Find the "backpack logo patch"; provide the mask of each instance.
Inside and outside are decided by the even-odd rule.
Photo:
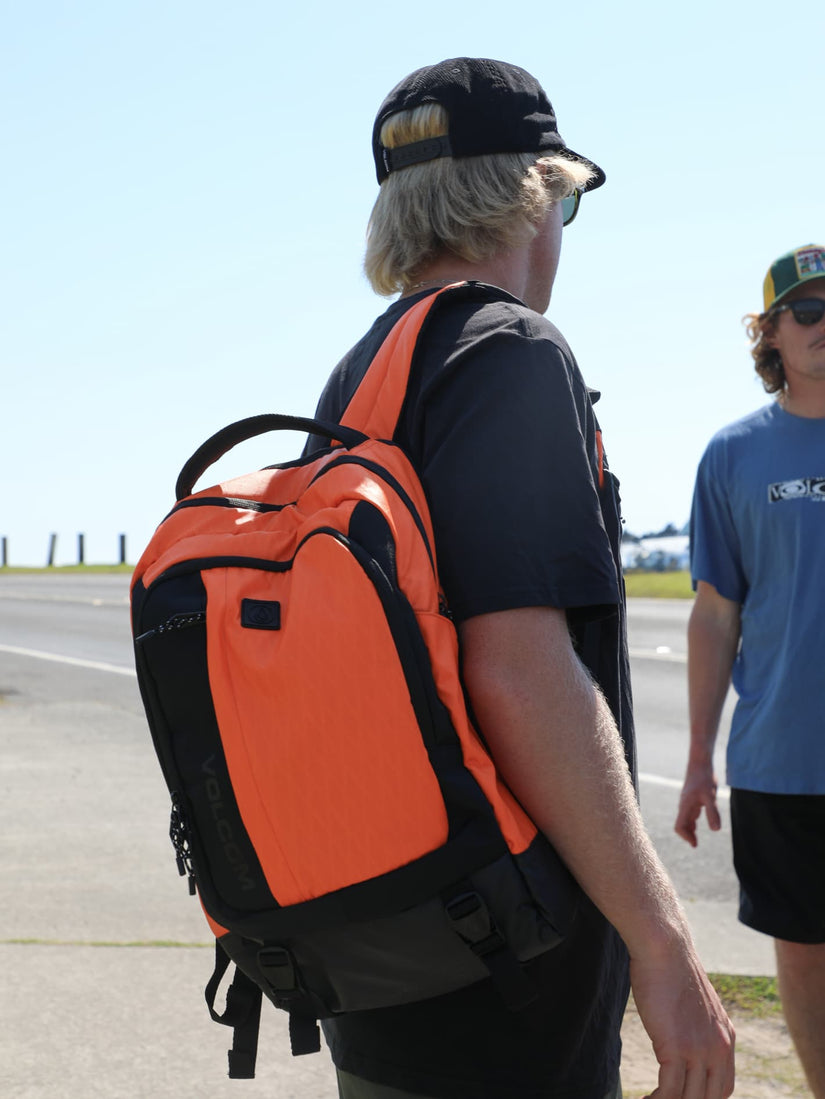
[[[244,598],[241,605],[241,626],[246,628],[270,630],[279,630],[281,626],[281,616],[280,601],[257,600]]]

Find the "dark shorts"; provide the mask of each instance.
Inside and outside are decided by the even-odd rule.
[[[375,1084],[342,1071],[338,1069],[337,1073],[338,1079],[339,1099],[426,1099],[426,1097],[378,1084]],[[616,1086],[608,1092],[604,1099],[621,1099],[622,1095],[620,1080]],[[510,1095],[505,1099],[513,1099]]]
[[[735,867],[740,885],[739,919],[742,923],[775,938],[800,943],[825,943],[825,795],[780,795],[733,789],[731,793],[731,817]]]

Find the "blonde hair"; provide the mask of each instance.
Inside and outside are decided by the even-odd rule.
[[[781,392],[785,388],[786,377],[780,353],[769,341],[775,330],[775,316],[770,310],[761,314],[749,313],[743,319],[748,337],[751,342],[751,354],[754,360],[756,372],[761,379],[765,391],[770,394]]]
[[[559,154],[539,157],[534,153],[506,153],[472,157],[444,157],[392,172],[382,184],[369,221],[364,270],[375,292],[386,296],[411,289],[424,266],[446,252],[475,263],[487,259],[499,251],[529,241],[551,205],[585,186],[595,173],[587,165]],[[387,149],[448,134],[448,112],[438,104],[427,104],[389,117],[381,128],[380,141]]]

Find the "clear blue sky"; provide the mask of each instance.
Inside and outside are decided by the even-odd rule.
[[[12,564],[44,562],[50,532],[59,533],[58,562],[75,559],[77,531],[87,534],[87,561],[113,560],[123,531],[133,560],[171,504],[178,467],[204,438],[228,421],[265,410],[310,414],[329,369],[383,307],[360,274],[365,225],[376,191],[369,145],[373,115],[392,84],[418,66],[461,54],[498,57],[531,69],[549,91],[566,141],[605,167],[608,185],[587,198],[567,233],[550,315],[568,337],[588,383],[604,393],[598,409],[610,463],[621,479],[626,525],[636,533],[687,520],[695,466],[712,432],[766,400],[752,370],[740,317],[760,305],[761,280],[771,259],[799,244],[825,240],[822,43],[825,8],[762,2],[664,5],[659,1],[515,7],[485,1],[414,8],[407,5],[129,0],[7,1],[0,6],[0,123],[2,130],[0,324],[0,533],[8,537]],[[292,456],[302,440],[288,435],[244,447],[210,479]]]

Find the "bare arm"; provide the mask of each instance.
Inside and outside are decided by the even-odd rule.
[[[550,608],[526,608],[471,618],[461,628],[464,679],[479,723],[503,776],[536,823],[550,839],[587,894],[623,937],[631,957],[631,975],[636,1003],[661,1065],[656,1099],[674,1099],[688,1095],[701,1099],[721,1099],[733,1089],[733,1031],[697,958],[684,917],[668,877],[644,829],[617,730],[607,705],[573,651],[564,613]]]
[[[719,830],[721,822],[716,802],[717,783],[713,767],[713,754],[722,710],[730,683],[732,668],[740,638],[740,605],[720,595],[712,585],[700,580],[688,628],[688,683],[690,726],[690,745],[688,763],[674,831],[693,846],[697,846],[697,822],[704,808],[711,830]]]

